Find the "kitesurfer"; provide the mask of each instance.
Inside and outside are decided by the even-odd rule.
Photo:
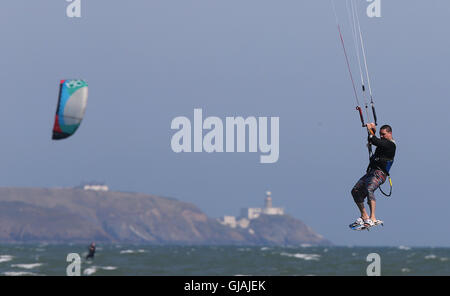
[[[93,260],[95,253],[96,247],[94,242],[93,241],[89,247],[89,252],[87,256],[86,255],[86,260],[90,258],[92,258]]]
[[[369,132],[368,145],[372,144],[377,147],[374,154],[370,158],[370,162],[364,176],[360,178],[351,191],[354,200],[361,214],[360,218],[350,225],[350,227],[371,227],[378,223],[375,215],[376,201],[374,191],[385,182],[394,159],[396,149],[396,145],[393,139],[391,126],[387,125],[383,125],[380,129],[380,138],[375,136],[376,128],[375,123],[370,123],[366,125]],[[364,206],[364,200],[367,196],[368,200],[367,202],[370,209],[370,216],[368,215]]]

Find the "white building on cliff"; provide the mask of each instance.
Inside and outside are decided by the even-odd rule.
[[[265,200],[265,204],[264,208],[245,208],[241,209],[241,217],[249,219],[249,220],[258,218],[261,214],[272,215],[284,215],[284,209],[282,208],[277,208],[272,206],[272,201],[271,192],[270,191],[266,192],[267,195]]]
[[[109,191],[109,187],[107,185],[97,184],[93,184],[91,185],[84,185],[83,189],[85,190],[102,191]]]
[[[84,183],[74,188],[79,188],[84,190],[103,191],[109,191],[109,187],[105,184],[101,182],[86,182],[88,183]]]
[[[265,206],[262,208],[242,208],[241,211],[240,216],[237,218],[233,216],[225,216],[221,219],[219,219],[219,222],[224,225],[230,226],[230,227],[234,228],[238,226],[242,228],[247,228],[250,222],[250,220],[258,218],[261,214],[270,215],[284,215],[284,209],[275,207],[272,206],[272,202],[271,191],[266,192]]]

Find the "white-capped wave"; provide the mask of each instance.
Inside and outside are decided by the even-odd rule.
[[[252,249],[248,248],[239,248],[236,250],[241,251],[249,251]]]
[[[3,273],[6,276],[26,276],[26,275],[30,276],[34,276],[38,275],[38,274],[30,272],[20,271],[21,272],[11,271],[7,271]]]
[[[44,265],[41,263],[33,263],[29,264],[12,264],[11,267],[14,267],[26,269],[31,269]]]
[[[307,254],[297,253],[293,254],[287,253],[282,253],[279,255],[285,256],[292,257],[305,260],[318,260],[320,259],[320,255],[318,254]]]
[[[142,249],[136,250],[126,249],[128,250],[122,250],[121,249],[120,254],[129,254],[140,253],[144,253],[148,251]]]
[[[428,255],[427,255],[423,258],[428,259],[435,259],[438,257],[436,255],[432,254]]]
[[[97,270],[97,267],[93,266],[94,267],[90,267],[84,270],[83,273],[85,275],[90,275],[94,274]]]
[[[118,268],[114,266],[106,266],[102,267],[98,267],[104,270],[115,270]]]
[[[14,257],[10,255],[0,255],[0,263],[5,262],[11,261]]]
[[[407,246],[400,245],[398,248],[398,249],[403,250],[411,250],[411,248]]]
[[[112,266],[92,266],[90,267],[85,269],[83,272],[84,275],[91,275],[95,273],[99,270],[105,270],[109,271],[118,269],[118,267]]]

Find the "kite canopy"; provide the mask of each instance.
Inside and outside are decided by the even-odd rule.
[[[64,139],[75,133],[79,126],[84,116],[87,103],[88,93],[88,86],[86,82],[82,80],[61,80],[57,109],[56,110],[55,120],[52,139],[55,140]]]

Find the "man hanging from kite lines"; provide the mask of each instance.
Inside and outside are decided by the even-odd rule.
[[[357,230],[374,226],[383,222],[381,220],[377,220],[375,215],[376,201],[374,191],[382,185],[386,181],[387,176],[391,185],[391,182],[389,172],[394,160],[396,148],[396,144],[392,137],[392,128],[388,125],[383,125],[380,129],[380,139],[375,136],[376,127],[374,123],[370,123],[366,125],[369,132],[368,143],[377,147],[374,154],[370,158],[370,162],[367,168],[366,173],[363,177],[361,177],[351,191],[354,200],[359,210],[361,215],[354,223],[350,224],[350,228]],[[370,210],[370,217],[367,213],[364,206],[364,199],[367,197]],[[390,196],[391,192],[387,195]]]
[[[375,191],[378,187],[385,196],[390,196],[392,192],[392,183],[389,172],[395,158],[396,145],[393,139],[391,126],[387,125],[383,125],[380,129],[380,138],[376,137],[377,117],[373,97],[364,45],[358,14],[354,0],[346,0],[348,14],[352,29],[354,44],[360,72],[360,76],[362,87],[362,92],[365,102],[365,107],[366,119],[369,120],[370,114],[368,107],[368,102],[366,93],[365,82],[361,60],[361,52],[368,85],[370,100],[370,105],[372,110],[373,122],[365,122],[362,109],[359,102],[358,93],[356,89],[345,45],[335,7],[334,0],[331,0],[336,19],[339,35],[357,104],[356,110],[358,111],[362,126],[367,128],[368,136],[368,141],[367,145],[369,153],[369,158],[370,162],[364,176],[360,178],[351,191],[354,200],[360,212],[360,217],[354,222],[349,225],[350,228],[356,230],[368,229],[373,226],[384,223],[380,220],[377,220],[375,214],[376,204]],[[390,190],[389,194],[385,194],[380,187],[389,177]],[[367,212],[364,205],[364,201],[367,196],[370,212],[370,216]],[[374,154],[372,150],[372,145],[377,146]]]

